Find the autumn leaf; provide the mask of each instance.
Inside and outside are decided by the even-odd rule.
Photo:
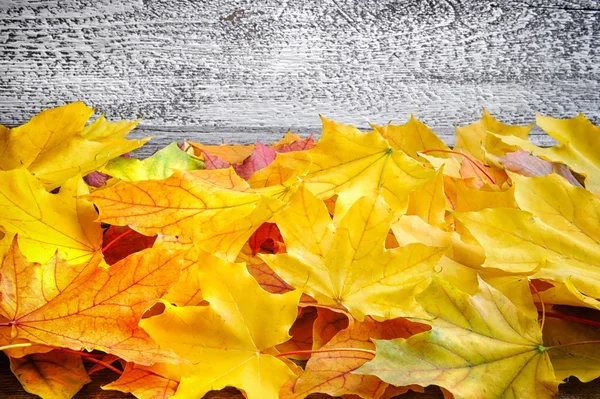
[[[598,242],[598,228],[600,217],[596,207],[600,202],[595,196],[584,189],[570,185],[562,178],[554,175],[542,177],[527,178],[515,176],[516,187],[515,196],[518,204],[532,213],[516,209],[497,208],[468,213],[455,213],[455,217],[468,228],[485,250],[486,258],[484,266],[500,268],[512,273],[531,273],[533,278],[545,279],[562,283],[571,282],[578,291],[593,298],[599,298],[600,292],[598,265],[600,265],[600,248]]]
[[[541,148],[525,140],[509,136],[497,137],[505,145],[501,152],[513,152],[521,149],[550,162],[565,164],[571,170],[585,177],[584,186],[595,194],[600,194],[600,157],[596,149],[600,146],[598,142],[600,136],[598,127],[594,126],[590,121],[581,114],[573,118],[564,120],[538,115],[536,119],[537,124],[550,135],[558,140],[561,144],[547,148]],[[491,152],[498,152],[495,148],[491,148]]]
[[[180,272],[181,260],[177,253],[149,249],[133,255],[107,269],[102,267],[100,255],[96,255],[86,263],[75,265],[68,264],[56,256],[43,265],[27,261],[20,252],[15,239],[0,268],[0,274],[3,278],[0,282],[0,314],[9,321],[0,324],[0,334],[16,339],[25,339],[35,343],[79,350],[101,350],[115,354],[127,360],[145,364],[151,364],[158,361],[178,362],[178,358],[170,351],[159,347],[137,324],[142,315],[177,279]]]
[[[101,226],[93,221],[98,217],[92,203],[78,197],[89,192],[87,187],[80,178],[71,179],[65,183],[58,194],[48,193],[37,179],[24,169],[17,169],[9,171],[0,171],[0,224],[11,240],[14,234],[18,234],[20,247],[29,260],[42,263],[46,262],[58,251],[59,256],[71,262],[84,262],[100,249],[102,238]]]
[[[71,399],[83,386],[91,381],[84,367],[80,355],[64,352],[57,349],[47,353],[38,353],[29,355],[19,358],[10,357],[10,368],[21,384],[26,391],[44,398],[63,399]]]
[[[130,181],[151,180],[158,180],[165,179],[171,176],[175,170],[194,170],[202,168],[203,162],[196,158],[184,152],[178,147],[177,142],[173,142],[146,159],[142,160],[131,158],[116,158],[108,162],[106,166],[102,169],[104,173],[122,180]]]
[[[555,173],[567,179],[571,184],[579,187],[583,187],[570,171],[567,166],[561,163],[547,161],[540,158],[520,149],[516,150],[518,151],[508,153],[499,159],[499,162],[508,170],[528,177],[539,176],[543,176]]]
[[[351,395],[357,395],[363,398],[370,398],[377,399],[384,393],[388,385],[375,376],[351,374],[355,370],[374,357],[370,352],[376,348],[371,339],[383,339],[406,338],[412,335],[430,329],[425,325],[411,322],[405,319],[393,319],[382,322],[377,322],[368,316],[362,323],[357,323],[339,332],[326,344],[321,348],[322,352],[313,354],[306,365],[304,373],[297,378],[291,391],[284,395],[280,395],[282,399],[303,398],[312,393],[321,392],[332,396]]]
[[[314,147],[315,143],[312,134],[308,138],[303,138],[295,134],[287,132],[282,139],[277,142],[270,144],[278,153],[282,153],[308,150]]]
[[[450,150],[425,124],[418,120],[411,114],[409,121],[403,125],[393,125],[389,124],[382,126],[373,125],[373,128],[378,132],[395,148],[403,151],[412,157],[417,159],[421,156],[420,152],[431,150],[441,150],[446,151]]]
[[[0,170],[10,170],[25,167],[42,182],[47,189],[51,190],[62,185],[65,181],[80,174],[84,175],[99,168],[111,159],[140,147],[146,140],[127,140],[123,138],[138,122],[110,123],[101,118],[84,130],[85,124],[94,111],[80,102],[76,102],[41,112],[24,125],[7,130],[0,130]]]
[[[434,273],[436,264],[446,248],[429,247],[419,244],[389,250],[384,248],[384,242],[389,230],[393,212],[379,196],[362,197],[350,208],[336,229],[324,204],[304,186],[298,190],[286,208],[276,214],[275,220],[286,242],[287,254],[261,255],[266,263],[287,282],[294,287],[302,290],[316,299],[319,304],[329,306],[342,306],[360,321],[367,315],[388,318],[419,314],[419,308],[413,298],[413,291]]]
[[[196,156],[199,156],[203,153],[209,154],[210,156],[218,158],[229,164],[241,163],[252,154],[255,147],[254,145],[224,145],[226,144],[218,145],[205,145],[198,143],[188,141],[187,143],[196,150]]]
[[[425,167],[419,162],[408,156],[401,150],[396,150],[377,132],[364,133],[349,125],[344,125],[322,118],[323,128],[321,138],[313,149],[306,152],[312,159],[312,164],[307,175],[303,177],[308,189],[323,199],[337,194],[336,215],[341,216],[358,198],[381,190],[384,199],[396,212],[404,212],[408,205],[408,194],[426,183],[435,175],[434,171]]]
[[[268,166],[275,158],[275,154],[276,152],[274,148],[265,146],[258,140],[254,149],[253,153],[240,164],[234,164],[233,167],[237,174],[242,178],[247,179],[256,171]]]
[[[457,398],[554,398],[558,391],[558,381],[554,374],[547,351],[542,342],[542,332],[536,320],[528,318],[506,297],[483,281],[479,281],[479,290],[473,297],[442,281],[435,278],[430,287],[418,296],[418,301],[434,319],[430,322],[432,329],[406,339],[388,340],[375,340],[377,354],[374,360],[359,368],[356,373],[374,375],[391,384],[398,385],[416,384],[421,386],[438,385],[448,390]]]
[[[174,367],[167,365],[158,374],[177,380],[181,379],[175,398],[201,397],[211,390],[217,390],[227,386],[233,386],[243,390],[249,399],[278,398],[278,392],[283,383],[294,375],[290,368],[282,361],[272,356],[273,347],[289,339],[288,331],[297,317],[297,306],[300,292],[296,291],[280,295],[270,294],[262,290],[241,264],[230,263],[216,267],[203,264],[200,270],[201,289],[210,306],[176,307],[166,303],[164,314],[140,321],[140,325],[160,344],[170,348],[193,364]]]
[[[540,218],[543,222],[556,228],[583,242],[588,242],[593,245],[600,243],[600,231],[598,227],[600,222],[600,199],[587,190],[572,185],[565,179],[555,174],[539,177],[527,178],[512,174],[511,179],[515,184],[515,199],[520,209],[530,212]]]
[[[487,142],[489,133],[505,136],[513,136],[523,140],[527,139],[529,132],[533,126],[533,123],[529,125],[515,126],[507,125],[499,121],[489,114],[485,108],[482,109],[482,118],[478,121],[468,125],[456,128],[456,137],[454,151],[460,151],[472,156],[480,160],[484,160],[484,149],[488,146]]]
[[[249,186],[230,169],[223,170],[205,170],[176,172],[166,180],[131,182],[121,182],[112,187],[95,192],[85,197],[94,202],[100,211],[99,221],[121,226],[128,225],[135,230],[145,235],[185,236],[198,242],[204,250],[217,253],[227,259],[234,260],[244,243],[257,228],[271,217],[274,207],[279,206],[276,200],[262,197],[256,193],[246,191]]]
[[[114,390],[126,393],[132,393],[137,399],[168,399],[174,395],[178,386],[178,381],[173,380],[156,374],[152,372],[153,366],[147,367],[137,365],[133,363],[127,363],[121,376],[115,381],[101,387],[103,390]]]

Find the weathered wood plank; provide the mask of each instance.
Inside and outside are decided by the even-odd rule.
[[[81,99],[113,118],[143,118],[142,128],[178,137],[184,131],[193,140],[215,142],[223,135],[230,141],[271,140],[288,129],[319,132],[318,112],[339,121],[365,127],[370,123],[404,122],[411,112],[451,143],[455,125],[479,119],[481,106],[510,123],[528,123],[536,112],[565,118],[582,111],[596,123],[600,122],[600,1],[545,1],[539,0],[487,2],[472,0],[414,1],[329,0],[317,2],[227,0],[215,1],[142,1],[106,0],[97,3],[80,0],[43,1],[23,0],[0,0],[0,122],[11,125],[22,123],[41,108]]]

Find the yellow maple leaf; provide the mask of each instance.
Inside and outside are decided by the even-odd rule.
[[[58,194],[51,194],[46,191],[40,182],[25,169],[17,169],[9,171],[0,171],[0,224],[7,234],[0,246],[8,246],[13,236],[17,234],[22,251],[30,261],[44,263],[57,252],[62,258],[72,262],[82,262],[88,259],[99,250],[102,242],[102,230],[99,224],[94,222],[97,216],[93,204],[78,197],[89,192],[82,179],[77,177],[65,182]]]
[[[394,148],[402,150],[413,158],[418,158],[421,156],[420,152],[428,150],[441,150],[448,151],[450,150],[431,129],[411,115],[409,121],[403,125],[392,125],[388,124],[383,126],[372,125],[374,129],[380,133]]]
[[[219,170],[176,171],[171,177],[163,180],[131,182],[122,182],[103,190],[99,190],[85,197],[91,200],[98,206],[100,213],[98,220],[115,225],[127,225],[144,235],[154,235],[158,233],[169,236],[184,236],[197,242],[204,250],[215,253],[229,260],[234,260],[242,246],[256,228],[271,217],[273,210],[281,206],[278,200],[247,191],[249,187],[247,183],[237,175],[233,168]]]
[[[145,364],[151,364],[158,361],[180,362],[179,358],[172,352],[157,345],[137,324],[142,315],[178,278],[182,261],[177,253],[149,249],[132,255],[108,268],[102,262],[101,255],[97,255],[85,263],[74,265],[68,264],[56,256],[43,265],[27,261],[20,252],[15,239],[0,268],[0,294],[2,298],[0,305],[0,314],[6,321],[0,323],[0,335],[10,336],[12,340],[28,340],[34,343],[69,348],[73,350],[100,350],[115,354],[127,360]]]
[[[373,195],[361,198],[351,207],[336,228],[331,220],[325,204],[303,185],[292,198],[289,205],[274,216],[286,244],[288,253],[262,256],[266,263],[289,284],[296,288],[302,289],[317,300],[319,304],[330,306],[344,306],[357,320],[363,320],[366,315],[382,318],[391,318],[419,314],[420,310],[413,297],[415,288],[420,284],[426,283],[435,271],[435,266],[445,249],[417,244],[387,250],[383,246],[390,228],[393,212],[380,196]]]
[[[523,140],[526,140],[530,130],[533,126],[533,124],[521,126],[513,126],[504,124],[498,121],[483,108],[483,113],[482,118],[478,121],[468,125],[460,127],[456,127],[456,139],[454,149],[456,151],[461,151],[480,160],[484,159],[485,152],[484,148],[488,148],[488,134],[491,133],[503,136],[513,136]]]
[[[281,386],[295,374],[284,362],[272,356],[275,346],[289,339],[288,331],[296,318],[300,291],[295,291],[280,295],[270,294],[262,290],[242,264],[231,263],[216,265],[202,265],[200,272],[203,296],[209,302],[210,306],[176,307],[165,302],[165,312],[158,316],[142,320],[139,325],[162,345],[171,348],[182,357],[189,360],[193,364],[174,366],[167,364],[154,368],[155,372],[173,380],[182,380],[174,398],[201,397],[209,391],[221,389],[226,386],[233,386],[242,390],[249,399],[276,399]]]
[[[108,122],[101,118],[86,128],[85,124],[94,111],[80,102],[76,102],[41,112],[24,125],[10,129],[0,129],[0,170],[8,170],[25,167],[41,181],[48,190],[61,186],[66,180],[80,174],[84,175],[97,169],[113,158],[139,147],[147,140],[127,140],[123,138],[138,122]]]
[[[537,124],[550,135],[562,143],[548,148],[541,148],[527,141],[517,137],[492,135],[496,140],[490,143],[488,150],[492,153],[499,155],[509,151],[515,151],[519,148],[536,156],[552,162],[565,164],[573,171],[585,176],[585,187],[596,195],[600,195],[600,156],[597,150],[600,146],[600,128],[594,125],[581,114],[577,116],[566,120],[547,117],[538,115],[536,119]]]
[[[600,269],[600,244],[579,238],[545,223],[530,213],[517,209],[495,208],[469,213],[457,213],[453,215],[473,234],[484,249],[486,258],[484,266],[497,268],[513,273],[531,274],[533,278],[546,279],[563,283],[569,280],[584,294],[595,298],[600,297]]]
[[[398,385],[416,384],[421,386],[438,385],[450,391],[456,399],[469,398],[534,398],[539,399],[556,397],[558,390],[558,381],[554,374],[547,351],[542,342],[542,332],[536,320],[525,315],[504,295],[480,279],[478,292],[472,297],[442,280],[435,278],[430,287],[418,296],[419,302],[434,319],[429,322],[433,330],[414,335],[410,338],[386,341],[376,340],[376,358],[358,369],[356,373],[374,375],[391,384]]]
[[[435,176],[435,171],[427,168],[401,150],[394,149],[379,133],[374,131],[367,133],[361,132],[353,126],[344,125],[322,118],[323,128],[321,137],[314,148],[306,152],[313,159],[309,171],[303,179],[310,190],[321,198],[327,198],[337,194],[336,217],[341,217],[354,201],[367,194],[381,191],[385,200],[395,211],[404,212],[408,205],[408,194],[423,185]]]

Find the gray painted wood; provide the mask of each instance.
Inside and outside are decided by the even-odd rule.
[[[159,1],[0,0],[0,124],[21,124],[42,108],[80,99],[106,113],[109,119],[144,118],[135,136],[153,135],[155,147],[182,136],[206,143],[231,142],[271,141],[288,130],[319,133],[319,112],[332,119],[366,128],[369,123],[404,123],[411,113],[426,123],[448,143],[453,143],[454,126],[479,119],[482,105],[508,123],[531,123],[536,112],[559,117],[571,117],[581,110],[597,125],[600,121],[600,1],[550,0],[497,1],[457,0],[400,1],[336,0],[300,1],[279,0]],[[547,146],[552,141],[536,135],[532,140]]]

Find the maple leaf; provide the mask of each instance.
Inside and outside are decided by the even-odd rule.
[[[64,352],[59,350],[54,350],[47,353],[40,353],[32,354],[19,358],[10,357],[10,368],[21,384],[26,391],[44,398],[61,399],[71,399],[83,386],[91,381],[84,367],[80,356],[76,354]]]
[[[138,122],[125,122],[113,124],[102,118],[84,130],[84,125],[94,110],[80,102],[76,102],[41,112],[24,125],[7,130],[0,130],[0,170],[9,170],[25,167],[41,181],[47,189],[51,190],[62,185],[66,180],[80,174],[84,175],[97,169],[113,158],[133,150],[144,144],[147,139],[139,140],[127,140],[123,138]]]
[[[375,339],[407,338],[412,335],[430,329],[425,325],[411,322],[405,319],[393,319],[378,323],[368,316],[362,323],[357,323],[339,332],[325,345],[321,349],[329,352],[316,353],[311,356],[306,365],[304,373],[299,376],[293,384],[292,389],[284,395],[280,395],[281,399],[304,398],[311,393],[320,392],[335,396],[351,394],[366,398],[378,399],[389,386],[376,377],[372,376],[352,374],[352,372],[373,358],[373,355],[367,352],[374,350],[375,346],[370,340]],[[353,348],[357,351],[347,351]]]
[[[573,175],[565,164],[554,162],[549,162],[520,149],[516,150],[518,151],[508,153],[499,159],[499,162],[508,170],[528,177],[537,176],[542,176],[554,173],[562,176],[575,186],[583,187]]]
[[[485,150],[483,149],[488,147],[489,133],[505,136],[513,136],[523,140],[527,139],[529,132],[533,126],[533,124],[521,126],[512,126],[504,124],[498,121],[483,108],[483,114],[480,120],[472,124],[460,127],[456,127],[456,137],[454,151],[461,151],[483,161]]]
[[[514,273],[532,273],[532,277],[565,283],[569,280],[578,291],[593,298],[600,297],[600,274],[598,270],[600,259],[599,233],[597,227],[600,223],[600,200],[587,190],[573,186],[557,175],[551,175],[542,177],[528,178],[515,176],[515,197],[519,206],[532,212],[515,209],[497,208],[468,213],[458,213],[454,215],[477,239],[484,249],[486,257],[484,266],[498,268]]]
[[[130,181],[151,180],[158,180],[165,179],[171,176],[175,170],[194,170],[202,168],[204,162],[184,152],[178,147],[177,142],[174,142],[155,153],[151,156],[143,160],[132,158],[116,158],[108,162],[106,166],[102,169],[104,173],[122,180]]]
[[[389,340],[375,340],[377,354],[374,360],[359,368],[356,373],[374,375],[391,384],[398,385],[416,384],[423,386],[434,384],[449,390],[456,398],[496,398],[500,397],[523,398],[552,398],[557,395],[558,381],[554,375],[547,351],[542,342],[542,332],[536,320],[526,316],[504,295],[480,279],[478,292],[472,296],[460,291],[442,280],[435,278],[430,287],[418,295],[418,301],[434,319],[428,322],[433,329],[405,339]]]
[[[600,138],[599,128],[595,126],[581,114],[573,118],[564,120],[537,115],[536,120],[537,124],[551,136],[558,140],[561,144],[548,148],[541,148],[525,140],[514,137],[503,136],[499,137],[493,136],[509,147],[500,150],[500,152],[516,151],[521,149],[545,160],[566,165],[571,170],[585,177],[585,187],[596,194],[600,194],[600,157],[596,149],[600,147]],[[490,145],[491,153],[498,153],[497,146]]]
[[[393,213],[380,196],[361,197],[349,210],[336,229],[323,202],[308,190],[306,186],[302,186],[292,198],[288,206],[274,216],[286,244],[287,253],[261,256],[272,269],[293,287],[302,289],[317,300],[320,305],[345,307],[357,320],[363,320],[366,315],[388,318],[419,314],[419,308],[412,296],[416,286],[426,281],[435,272],[435,266],[445,249],[417,244],[389,250],[384,248],[384,242],[388,233]]]
[[[58,251],[61,257],[72,262],[81,262],[90,258],[101,247],[102,233],[100,225],[94,222],[97,216],[94,205],[78,196],[88,193],[87,187],[80,178],[71,179],[65,183],[58,194],[51,194],[46,191],[40,182],[25,169],[17,169],[9,171],[0,171],[0,224],[10,236],[2,240],[12,239],[13,234],[18,234],[20,247],[29,260],[44,263]]]
[[[159,375],[152,372],[153,367],[140,366],[133,363],[127,363],[121,376],[115,381],[101,387],[104,390],[114,390],[126,393],[132,393],[137,399],[168,399],[174,395],[178,386],[178,381],[173,380]]]
[[[284,362],[272,356],[272,347],[289,339],[288,331],[297,317],[297,307],[300,291],[295,291],[280,295],[270,294],[262,290],[241,264],[231,263],[227,265],[203,265],[199,271],[203,295],[210,305],[191,307],[175,307],[165,302],[165,312],[158,316],[141,320],[140,324],[157,342],[172,349],[182,357],[190,360],[193,364],[173,367],[165,364],[159,374],[181,382],[174,398],[202,397],[207,391],[220,389],[226,386],[233,386],[243,390],[249,399],[278,398],[278,392],[283,383],[294,375]],[[172,339],[174,333],[177,337],[176,341]]]
[[[432,170],[427,168],[401,150],[396,150],[376,131],[365,133],[351,126],[339,124],[322,117],[323,128],[321,137],[315,147],[308,151],[289,154],[309,154],[312,160],[312,164],[308,172],[303,178],[307,187],[321,198],[327,198],[337,194],[336,216],[340,216],[360,197],[381,190],[385,200],[395,211],[404,212],[408,205],[408,194],[428,182],[436,173]]]
[[[177,253],[149,249],[133,255],[107,269],[101,266],[101,256],[96,255],[89,262],[77,265],[68,265],[56,255],[44,265],[27,261],[20,252],[15,239],[0,268],[1,279],[0,284],[0,314],[9,321],[0,324],[0,334],[16,339],[25,339],[35,343],[74,349],[101,350],[115,354],[127,360],[149,365],[160,360],[178,362],[178,358],[170,351],[159,347],[137,324],[142,315],[177,279],[180,273],[181,261]]]
[[[199,156],[204,153],[217,158],[229,164],[241,163],[252,154],[255,147],[254,145],[215,145],[205,145],[198,143],[188,141],[187,143],[196,150],[196,155]]]
[[[274,148],[265,146],[259,141],[258,141],[252,154],[240,164],[233,165],[233,168],[240,177],[247,179],[256,171],[268,166],[275,158],[275,154],[276,152]]]
[[[417,159],[421,157],[420,152],[428,150],[441,150],[446,151],[450,150],[427,126],[417,119],[411,114],[409,121],[403,125],[395,125],[387,124],[383,126],[372,125],[374,129],[380,133],[394,148],[399,149],[403,151],[412,157]]]
[[[243,245],[254,231],[271,217],[273,210],[280,206],[278,201],[249,191],[247,183],[236,175],[232,168],[224,170],[204,170],[176,172],[169,178],[155,181],[121,182],[104,190],[96,191],[86,197],[96,204],[100,212],[98,220],[118,226],[128,225],[135,230],[145,235],[184,236],[197,242],[205,250],[233,261]]]
[[[311,134],[308,138],[303,138],[295,134],[287,132],[282,139],[277,142],[270,144],[279,153],[283,153],[297,151],[303,151],[308,150],[314,147],[315,142]]]

